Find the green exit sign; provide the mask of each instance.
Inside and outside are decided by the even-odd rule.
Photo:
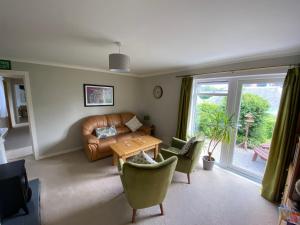
[[[11,61],[7,60],[4,60],[0,59],[0,69],[5,70],[11,70]]]

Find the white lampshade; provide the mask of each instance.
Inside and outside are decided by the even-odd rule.
[[[113,54],[109,54],[109,70],[113,72],[129,72],[130,70],[130,60],[129,56],[124,54],[118,53],[111,53]]]

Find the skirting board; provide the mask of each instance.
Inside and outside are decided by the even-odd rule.
[[[10,160],[11,160],[24,157],[30,155],[34,154],[33,153],[33,151],[32,146],[27,146],[29,147],[25,147],[11,150],[6,150],[7,159]]]
[[[40,154],[39,159],[44,159],[60,155],[76,151],[82,150],[83,148],[84,147],[80,146],[78,147],[67,149],[53,153],[45,154],[46,155],[41,155]]]

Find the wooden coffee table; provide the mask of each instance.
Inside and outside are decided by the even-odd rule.
[[[156,158],[158,154],[159,148],[159,144],[163,142],[161,140],[151,136],[142,136],[131,139],[122,141],[111,145],[110,146],[113,152],[113,165],[117,165],[118,159],[121,158],[125,161],[127,158],[137,154],[141,151],[143,150],[144,151],[153,150],[154,154],[154,158]]]

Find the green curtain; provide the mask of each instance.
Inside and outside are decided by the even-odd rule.
[[[186,140],[187,133],[188,119],[190,104],[191,100],[193,79],[192,77],[187,77],[182,79],[180,95],[179,104],[178,117],[177,128],[176,137],[183,140]]]
[[[295,141],[295,135],[300,107],[300,76],[299,67],[295,68],[289,69],[286,78],[284,82],[281,100],[278,115],[275,126],[268,159],[265,174],[262,183],[262,196],[268,200],[274,202],[279,202],[281,199],[287,176],[287,170],[293,154]]]

